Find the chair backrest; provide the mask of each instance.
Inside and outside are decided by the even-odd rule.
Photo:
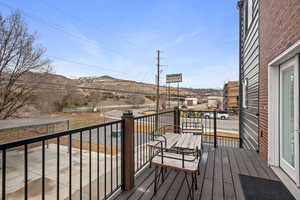
[[[181,134],[182,132],[182,131],[181,127],[178,127],[172,124],[168,124],[170,125],[165,125],[161,127],[160,128],[158,131],[159,134],[174,133],[178,132],[176,133]],[[178,130],[180,131],[175,131]]]

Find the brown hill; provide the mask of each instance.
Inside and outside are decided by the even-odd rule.
[[[46,112],[59,111],[66,107],[94,106],[98,105],[135,104],[154,103],[156,91],[156,85],[147,83],[133,81],[131,80],[123,80],[109,76],[89,77],[83,77],[76,79],[71,79],[61,75],[53,74],[45,74],[40,79],[40,83],[33,98],[32,103],[37,110]],[[207,102],[207,96],[212,95],[221,96],[223,91],[216,89],[206,89],[184,88],[180,88],[179,91],[180,95],[197,97],[202,102]],[[160,86],[160,94],[162,94],[162,99],[167,98],[168,88],[164,86]],[[170,90],[171,95],[177,95],[177,87],[171,87]]]
[[[156,85],[147,83],[140,82],[129,80],[123,80],[108,76],[101,76],[99,77],[83,77],[78,79],[80,87],[90,87],[94,88],[112,90],[112,92],[125,91],[139,93],[137,94],[151,95],[149,94],[155,95],[156,91]],[[220,96],[222,95],[222,91],[218,89],[205,89],[185,88],[180,87],[179,91],[180,95],[189,96],[196,96],[200,98],[204,98],[208,95],[213,95]],[[165,86],[161,86],[160,89],[161,94],[168,94],[168,88]],[[171,95],[177,95],[177,87],[171,87],[170,90]]]

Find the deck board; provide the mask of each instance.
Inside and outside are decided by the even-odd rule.
[[[238,166],[237,161],[234,154],[233,155],[233,150],[229,148],[228,150],[227,148],[227,153],[229,157],[229,160],[232,174],[233,184],[236,196],[236,199],[242,200],[245,199],[241,186],[240,180],[239,177],[240,170]]]
[[[200,199],[205,177],[205,172],[207,168],[208,151],[208,147],[206,146],[204,146],[203,149],[202,158],[200,162],[200,173],[198,177],[197,176],[198,186],[199,189],[195,191],[195,199]]]
[[[213,193],[213,199],[216,200],[222,200],[224,199],[223,190],[223,167],[221,153],[221,148],[217,148],[215,151],[215,155],[214,170],[214,176]]]
[[[214,167],[215,149],[211,148],[210,147],[208,153],[207,168],[205,172],[205,178],[203,186],[201,195],[201,199],[212,199],[213,185]]]
[[[223,168],[223,177],[224,195],[224,199],[227,200],[235,200],[236,198],[233,182],[232,173],[229,160],[229,157],[226,149],[222,149],[221,151],[221,155]]]
[[[239,174],[244,174],[274,180],[278,180],[278,177],[274,173],[267,165],[267,164],[260,160],[257,153],[237,148],[220,147],[216,149],[212,147],[204,146],[202,158],[200,164],[200,174],[197,176],[198,188],[195,192],[195,199],[203,199],[207,200],[212,199],[237,200],[245,200],[239,178]],[[114,199],[120,199],[161,200],[187,199],[188,195],[188,188],[184,179],[184,172],[173,169],[167,169],[164,182],[160,181],[158,185],[158,190],[156,194],[154,194],[154,165],[150,168],[145,168],[143,172],[137,177],[136,181],[135,188],[129,191],[123,192]],[[189,175],[189,183],[191,179]]]
[[[183,184],[184,178],[184,173],[180,172],[179,173],[174,182],[170,188],[169,191],[164,191],[166,192],[166,196],[165,194],[164,200],[172,200],[176,199],[176,196],[177,198],[180,192],[180,189],[178,188],[181,188]]]
[[[176,170],[172,170],[174,171],[173,175],[168,178],[157,192],[152,198],[153,199],[158,199],[156,200],[163,199],[168,193],[165,191],[170,191],[170,187],[171,188],[178,177],[179,173],[180,172]]]
[[[258,176],[257,169],[256,170],[251,159],[249,159],[247,154],[246,151],[248,150],[244,150],[244,149],[239,152],[242,154],[240,154],[243,160],[243,164],[244,162],[246,166],[247,167],[249,175],[254,176]]]

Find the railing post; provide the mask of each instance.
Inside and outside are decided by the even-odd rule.
[[[217,145],[217,113],[215,109],[213,113],[214,119],[214,146],[216,149]]]
[[[155,132],[158,132],[159,126],[159,114],[157,111],[155,114]]]
[[[122,117],[123,123],[122,145],[122,189],[125,190],[130,190],[135,187],[134,186],[134,179],[135,175],[134,170],[134,117],[132,112],[130,111],[126,111],[128,112],[124,112]]]
[[[174,127],[175,125],[174,131],[175,133],[179,133],[180,131],[180,111],[179,107],[175,107],[174,110]]]

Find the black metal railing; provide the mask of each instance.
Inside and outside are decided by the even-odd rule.
[[[78,199],[92,198],[103,199],[107,198],[121,187],[122,182],[121,177],[121,151],[122,120],[66,131],[29,138],[7,143],[0,144],[1,160],[1,194],[2,200],[11,199],[30,199],[38,192],[42,200],[47,196],[55,197],[59,199],[71,198]]]
[[[183,133],[192,133],[196,134],[203,135],[203,144],[213,145],[215,147],[219,146],[234,147],[240,147],[241,141],[239,134],[235,132],[230,130],[228,131],[224,130],[220,122],[226,122],[224,115],[218,113],[221,111],[215,110],[200,111],[190,110],[180,110],[180,124]]]
[[[180,119],[182,129],[183,133],[187,133],[190,132],[192,133],[199,132],[199,134],[203,134],[205,135],[212,134],[215,128],[214,123],[213,113],[212,112],[204,111],[185,110],[181,110],[180,113],[181,118]]]
[[[137,117],[134,118],[134,134],[135,156],[135,172],[137,172],[145,166],[149,161],[151,156],[151,152],[147,144],[151,139],[152,138],[152,134],[154,134],[155,130],[159,129],[163,126],[172,125],[174,124],[174,110],[171,111],[161,112],[158,114],[154,114]],[[156,125],[156,120],[157,122],[157,128]]]
[[[34,195],[40,195],[42,200],[49,196],[59,199],[105,199],[111,196],[117,190],[124,187],[130,188],[134,186],[133,181],[126,181],[131,178],[147,164],[150,160],[152,153],[147,143],[152,139],[154,134],[163,129],[166,134],[167,130],[166,127],[171,126],[171,132],[201,134],[203,143],[207,145],[230,147],[239,147],[241,143],[239,136],[233,134],[223,133],[220,129],[217,117],[217,111],[187,111],[175,109],[174,110],[136,117],[124,118],[120,120],[87,127],[29,138],[7,143],[0,144],[0,178],[1,182],[0,195],[3,200],[10,199],[29,199]],[[130,160],[129,165],[126,161]],[[127,145],[124,141],[128,141]]]
[[[240,139],[239,137],[221,136],[216,136],[216,140],[215,141],[215,136],[213,135],[203,135],[202,140],[203,144],[210,146],[214,146],[216,141],[217,141],[217,147],[222,147],[239,148],[240,146]]]

